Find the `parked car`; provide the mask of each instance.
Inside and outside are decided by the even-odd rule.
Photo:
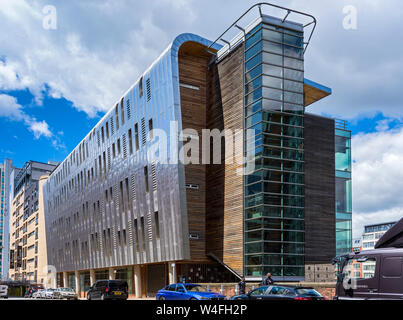
[[[180,283],[176,284],[171,284],[160,290],[158,292],[156,296],[156,300],[223,300],[227,298],[223,295],[209,291],[208,289],[200,285],[196,284],[185,284]]]
[[[39,289],[32,294],[32,298],[39,299],[40,299],[44,298],[44,294],[45,290],[43,289]]]
[[[0,285],[0,298],[8,299],[6,298],[8,298],[8,286],[6,285]]]
[[[91,287],[87,293],[87,300],[127,300],[128,296],[128,285],[126,281],[118,280],[99,280]]]
[[[250,291],[248,293],[241,295],[237,295],[230,298],[230,300],[327,300],[321,294],[312,288],[308,287],[299,287],[287,286],[274,285],[270,286],[263,286]]]
[[[69,288],[57,288],[54,292],[54,299],[61,299],[74,300],[78,300],[78,296],[73,289]]]
[[[52,299],[56,298],[54,296],[55,289],[51,288],[46,288],[48,289],[45,289],[42,295],[45,299]]]

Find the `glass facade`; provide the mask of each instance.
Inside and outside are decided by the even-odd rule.
[[[248,161],[254,161],[255,170],[244,177],[245,197],[244,201],[245,261],[244,274],[249,277],[260,277],[269,271],[274,277],[292,278],[304,276],[304,124],[304,83],[303,32],[288,29],[263,23],[257,26],[246,35],[245,46],[245,129],[253,129],[255,134],[253,138],[245,134],[245,148]]]
[[[336,254],[338,255],[351,252],[352,248],[352,197],[351,174],[351,132],[346,129],[345,121],[342,126],[336,120],[335,139],[336,181]]]

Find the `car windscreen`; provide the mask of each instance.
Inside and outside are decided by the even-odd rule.
[[[122,289],[122,290],[128,287],[127,283],[122,281],[110,281],[109,284],[109,288],[114,289]]]
[[[198,285],[185,285],[186,290],[190,292],[210,292],[205,287]]]
[[[315,290],[310,288],[300,288],[295,290],[298,295],[307,296],[321,296],[321,294]]]

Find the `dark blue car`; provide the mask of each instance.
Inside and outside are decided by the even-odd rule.
[[[224,300],[226,297],[223,295],[216,293],[210,291],[206,288],[200,285],[194,284],[185,284],[179,283],[177,284],[171,284],[160,290],[158,292],[156,296],[156,300]]]

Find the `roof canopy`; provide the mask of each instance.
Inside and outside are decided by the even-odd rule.
[[[306,107],[328,96],[332,94],[332,90],[329,88],[313,81],[306,79],[304,79],[305,105]]]

